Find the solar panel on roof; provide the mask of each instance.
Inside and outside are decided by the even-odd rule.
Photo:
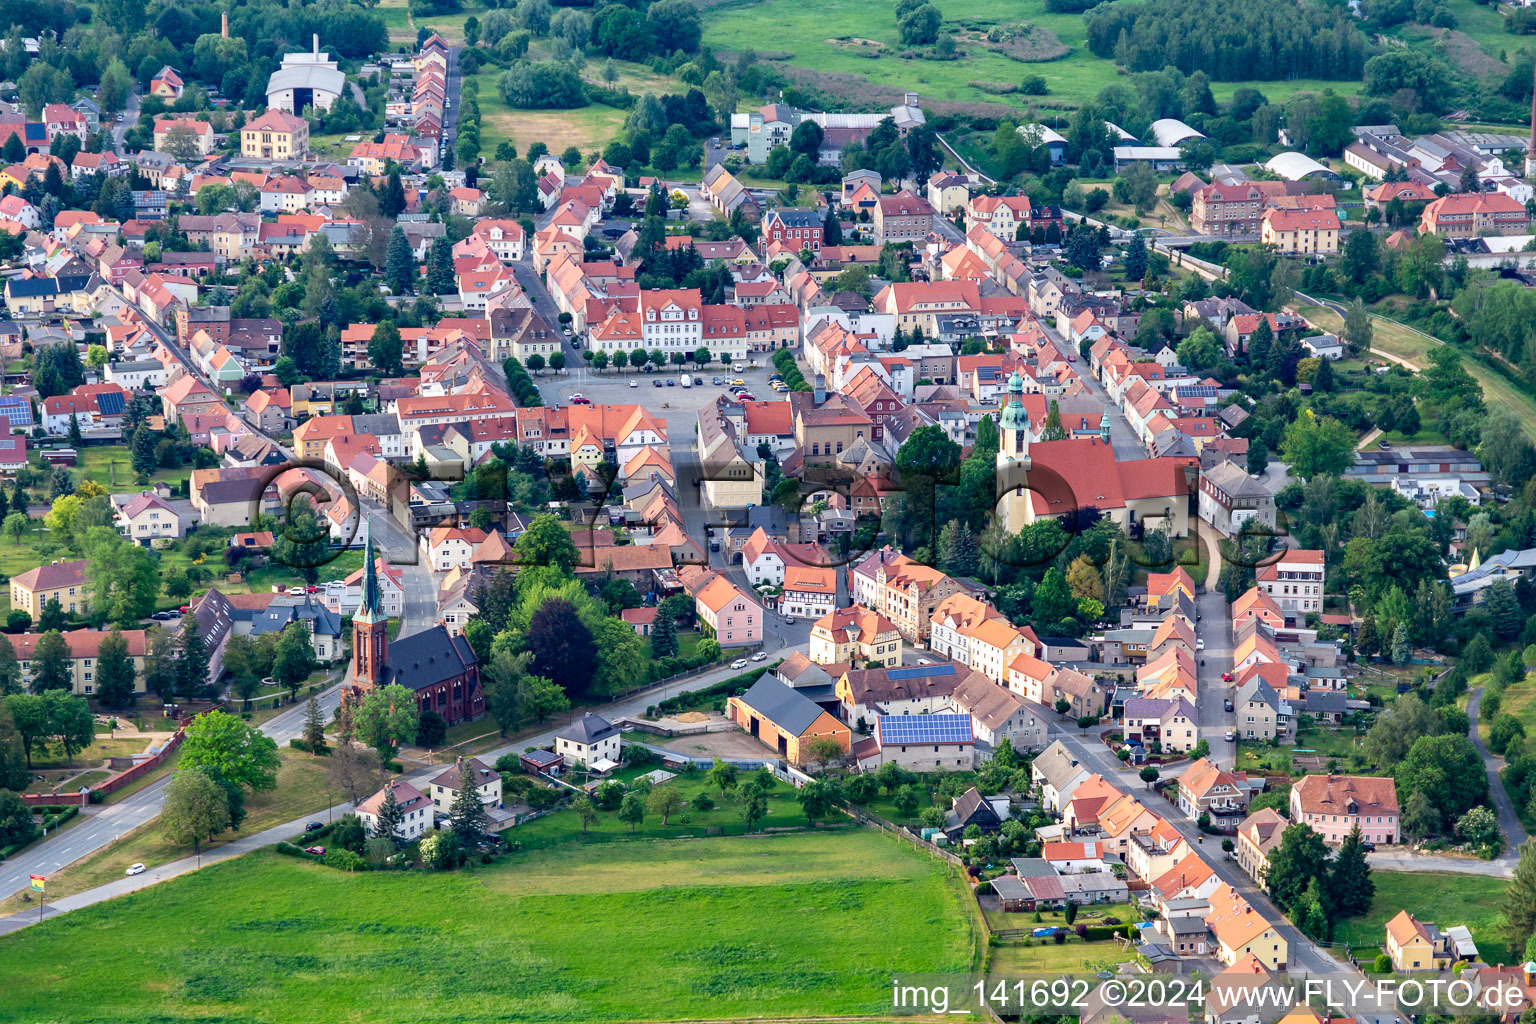
[[[883,716],[878,719],[877,726],[880,741],[884,744],[923,744],[973,742],[972,720],[969,715],[953,714],[935,714],[908,716]]]
[[[102,392],[97,395],[98,407],[102,415],[110,416],[121,415],[125,409],[124,394],[116,392]]]
[[[32,425],[34,421],[30,403],[27,399],[16,397],[0,397],[0,414],[6,417],[13,426]]]
[[[900,680],[933,676],[952,675],[955,671],[955,667],[952,663],[943,665],[919,666],[892,669],[887,672],[887,678],[891,680]]]

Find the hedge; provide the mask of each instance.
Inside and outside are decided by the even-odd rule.
[[[762,669],[748,671],[701,689],[688,691],[660,702],[655,707],[660,714],[669,715],[693,704],[699,700],[720,697],[738,696],[759,679],[764,672],[771,670],[772,666],[765,665]]]

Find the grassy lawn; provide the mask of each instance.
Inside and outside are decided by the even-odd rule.
[[[130,450],[124,445],[88,446],[79,449],[79,462],[73,471],[76,478],[94,481],[112,492],[132,491],[138,487],[132,470]],[[159,469],[151,477],[152,481],[159,482],[182,483],[190,478],[193,467],[187,465],[174,469]]]
[[[386,26],[391,44],[404,43],[414,47],[415,39],[415,30],[411,27],[407,0],[381,0],[375,11],[383,20]]]
[[[205,851],[325,807],[343,798],[329,790],[325,774],[325,759],[283,747],[280,751],[281,761],[276,789],[247,796],[247,817],[238,833],[229,833],[203,846]],[[51,898],[73,894],[121,878],[126,867],[137,862],[153,867],[189,856],[192,850],[163,838],[157,823],[152,821],[130,832],[94,854],[49,876],[48,890]],[[16,912],[28,905],[13,897],[0,903],[0,914]]]
[[[1261,742],[1242,740],[1238,741],[1237,768],[1242,770],[1294,774],[1292,758],[1296,752],[1338,759],[1343,768],[1365,774],[1372,774],[1372,766],[1363,761],[1358,764],[1351,758],[1358,753],[1363,759],[1353,728],[1340,729],[1322,728],[1298,737],[1294,746],[1286,745],[1271,747]]]
[[[1057,946],[1053,940],[1044,940],[1033,946],[1009,944],[990,949],[990,967],[992,975],[1015,975],[1043,972],[1112,969],[1112,965],[1124,958],[1113,941],[1086,943],[1073,936],[1066,942]]]
[[[1040,911],[1040,922],[1035,921],[1033,912],[1006,913],[1001,911],[983,911],[992,929],[1001,931],[1047,927],[1067,927],[1064,911],[1057,910]],[[1121,922],[1137,922],[1142,920],[1142,913],[1133,905],[1128,903],[1111,905],[1101,904],[1081,906],[1073,923],[1102,924],[1105,917],[1117,917]]]
[[[1370,909],[1365,915],[1337,922],[1333,941],[1350,943],[1361,960],[1370,960],[1375,954],[1360,953],[1361,946],[1373,950],[1385,942],[1385,923],[1405,908],[1421,921],[1431,922],[1442,930],[1455,925],[1465,925],[1470,929],[1483,961],[1492,964],[1509,963],[1521,950],[1511,950],[1503,937],[1504,916],[1500,907],[1508,881],[1479,875],[1424,872],[1372,871],[1376,889]]]
[[[73,767],[78,768],[90,766],[114,756],[126,756],[144,752],[151,742],[145,737],[110,737],[99,734],[90,746],[83,750],[76,752],[73,758]],[[32,760],[32,769],[66,768],[70,766],[70,760],[58,744],[48,746],[48,750],[34,753]]]
[[[739,789],[729,791],[723,798],[719,790],[710,787],[702,773],[687,773],[664,785],[677,787],[690,802],[701,792],[707,792],[716,806],[706,811],[699,811],[690,805],[664,825],[660,815],[648,812],[644,821],[634,828],[618,820],[617,812],[599,812],[598,818],[587,832],[583,833],[579,817],[573,809],[562,810],[506,832],[505,839],[522,844],[525,849],[538,849],[575,844],[623,843],[638,838],[667,838],[733,835],[745,832]],[[758,829],[805,828],[810,824],[795,797],[795,789],[776,780],[767,798],[767,815],[758,825]],[[836,825],[848,821],[841,814],[826,819]]]
[[[1049,104],[1073,107],[1119,79],[1115,65],[1088,52],[1083,15],[1047,12],[1042,0],[1008,0],[1000,4],[974,0],[952,0],[941,8],[945,19],[1005,24],[1025,21],[1054,33],[1071,52],[1054,61],[1024,63],[977,45],[965,44],[966,58],[952,61],[905,60],[895,51],[898,38],[893,7],[850,0],[829,0],[811,5],[790,0],[765,0],[759,3],[728,4],[705,12],[704,43],[722,49],[792,52],[792,62],[825,73],[853,74],[890,88],[917,91],[924,100],[1003,103],[1020,107],[1039,102],[1038,97],[998,96],[977,88],[971,82],[1017,82],[1026,74],[1042,74],[1050,86]],[[1255,85],[1273,102],[1285,102],[1294,92],[1331,87],[1340,94],[1355,94],[1360,83],[1296,80],[1243,83],[1233,82],[1211,83],[1217,99],[1226,99],[1241,85]],[[853,36],[883,44],[880,48],[850,45],[832,37]]]
[[[600,149],[619,134],[627,115],[626,111],[597,104],[574,110],[513,110],[504,103],[496,89],[498,70],[478,75],[481,82],[480,105],[482,116],[482,149],[488,157],[493,156],[497,145],[503,141],[510,141],[522,155],[533,142],[543,141],[551,153],[559,155],[569,146],[575,146],[585,155]]]
[[[345,873],[263,852],[52,921],[0,940],[8,969],[32,981],[0,992],[0,1016],[12,1019],[207,1019],[209,1015],[274,1022],[337,1019],[368,1021],[597,1021],[879,1015],[888,1004],[892,971],[964,971],[974,962],[959,886],[949,869],[876,832],[859,832],[645,844],[628,863],[612,859],[612,848],[574,848],[454,873]]]

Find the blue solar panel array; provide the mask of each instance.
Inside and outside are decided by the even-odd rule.
[[[904,667],[888,670],[887,675],[888,680],[900,680],[938,676],[951,675],[955,674],[955,665],[951,663],[937,665]]]
[[[876,723],[881,744],[925,744],[973,742],[972,717],[962,714],[931,714],[907,716],[881,716]]]
[[[0,397],[0,414],[6,417],[12,426],[30,426],[34,424],[30,402],[24,397]]]
[[[117,392],[102,392],[97,395],[98,408],[103,416],[113,416],[122,415],[125,410],[124,394]]]

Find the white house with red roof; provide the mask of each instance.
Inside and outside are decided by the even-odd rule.
[[[476,222],[473,231],[473,236],[483,240],[490,251],[503,263],[520,262],[523,258],[525,243],[525,233],[522,227],[517,221],[508,219],[488,219]]]
[[[118,426],[125,415],[128,396],[126,391],[116,383],[80,385],[67,395],[54,396],[43,400],[43,424],[45,433],[58,436],[67,435],[72,416],[77,421],[82,431]]]
[[[33,230],[39,227],[41,220],[38,210],[19,195],[13,194],[0,199],[0,219],[21,225],[24,229]]]
[[[87,119],[83,113],[75,110],[66,104],[45,104],[42,114],[43,123],[50,143],[60,135],[73,135],[83,143],[89,130]]]
[[[179,538],[186,533],[186,522],[170,503],[150,492],[144,492],[133,496],[116,508],[116,523],[123,536],[136,544],[147,547],[157,538]]]

